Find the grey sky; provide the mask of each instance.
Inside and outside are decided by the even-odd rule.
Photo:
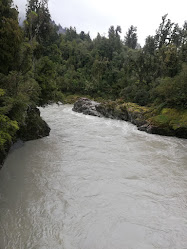
[[[187,8],[187,0],[180,0],[176,1],[172,0],[159,0],[155,1],[147,0],[136,0],[132,1],[118,0],[113,1],[107,0],[49,0],[49,8],[52,18],[57,24],[60,23],[64,27],[69,27],[71,26],[76,27],[78,32],[82,30],[86,32],[90,31],[91,38],[94,38],[98,33],[107,35],[109,27],[112,25],[116,26],[120,25],[123,31],[122,38],[123,38],[130,25],[137,26],[138,32],[138,41],[143,46],[145,38],[149,35],[154,35],[156,30],[161,22],[161,18],[163,15],[168,13],[168,17],[174,22],[179,24],[181,26],[187,18],[186,10]],[[26,0],[14,0],[14,3],[18,5],[20,12],[23,13],[25,9]]]

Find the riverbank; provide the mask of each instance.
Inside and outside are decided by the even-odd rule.
[[[85,114],[90,115],[101,117],[101,116],[109,118],[123,120],[128,121],[137,126],[139,130],[144,131],[148,133],[161,135],[168,136],[175,136],[181,138],[187,138],[187,110],[179,110],[172,108],[167,108],[159,109],[155,107],[146,107],[140,106],[134,103],[127,103],[122,100],[110,101],[105,101],[101,103],[93,101],[87,98],[79,98],[74,105],[73,110],[77,112],[81,112]]]
[[[1,124],[2,129],[0,132],[0,168],[1,168],[5,160],[12,145],[18,140],[26,141],[38,139],[49,135],[50,131],[50,129],[47,123],[41,118],[39,109],[37,108],[29,108],[25,114],[25,118],[24,125],[18,126],[18,124],[16,121],[12,121],[6,116],[1,117]]]

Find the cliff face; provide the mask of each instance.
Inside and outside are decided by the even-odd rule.
[[[121,101],[111,101],[103,103],[99,103],[94,101],[92,101],[86,98],[80,98],[74,105],[73,110],[77,112],[81,112],[85,114],[101,117],[101,116],[109,118],[122,120],[130,122],[137,126],[139,130],[144,131],[148,133],[163,135],[168,136],[174,136],[182,138],[187,138],[187,111],[178,111],[175,109],[166,108],[161,111],[159,111],[153,108],[143,107],[133,103],[125,103]]]
[[[40,112],[38,108],[32,108],[28,109],[24,124],[24,125],[21,126],[14,137],[7,139],[0,148],[0,168],[1,168],[6,157],[13,143],[19,139],[23,140],[21,141],[26,141],[38,139],[49,135],[50,131],[50,129],[46,122],[40,117]]]

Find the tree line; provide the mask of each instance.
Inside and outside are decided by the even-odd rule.
[[[186,108],[187,92],[187,22],[181,27],[169,19],[167,15],[163,16],[160,24],[154,35],[146,38],[145,45],[141,48],[138,44],[137,28],[132,25],[126,33],[125,37],[121,40],[121,26],[111,26],[108,31],[108,38],[99,34],[95,39],[91,39],[89,34],[82,31],[78,33],[74,27],[66,28],[65,34],[61,34],[57,25],[51,19],[47,0],[28,0],[26,8],[26,17],[22,28],[18,22],[18,9],[14,7],[12,0],[1,0],[0,5],[0,120],[0,146],[8,139],[12,137],[24,122],[28,108],[63,100],[63,94],[74,94],[89,95],[93,97],[101,97],[105,99],[114,99],[121,98],[125,101],[138,103],[140,105],[154,105],[162,107],[173,107],[181,109]]]

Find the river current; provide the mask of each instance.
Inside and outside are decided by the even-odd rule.
[[[50,136],[39,140],[16,144],[6,160],[0,174],[0,249],[187,249],[187,140],[183,139],[153,135],[138,131],[136,127],[127,122],[89,116],[73,112],[71,105],[52,105],[40,110],[41,114],[51,128]]]

